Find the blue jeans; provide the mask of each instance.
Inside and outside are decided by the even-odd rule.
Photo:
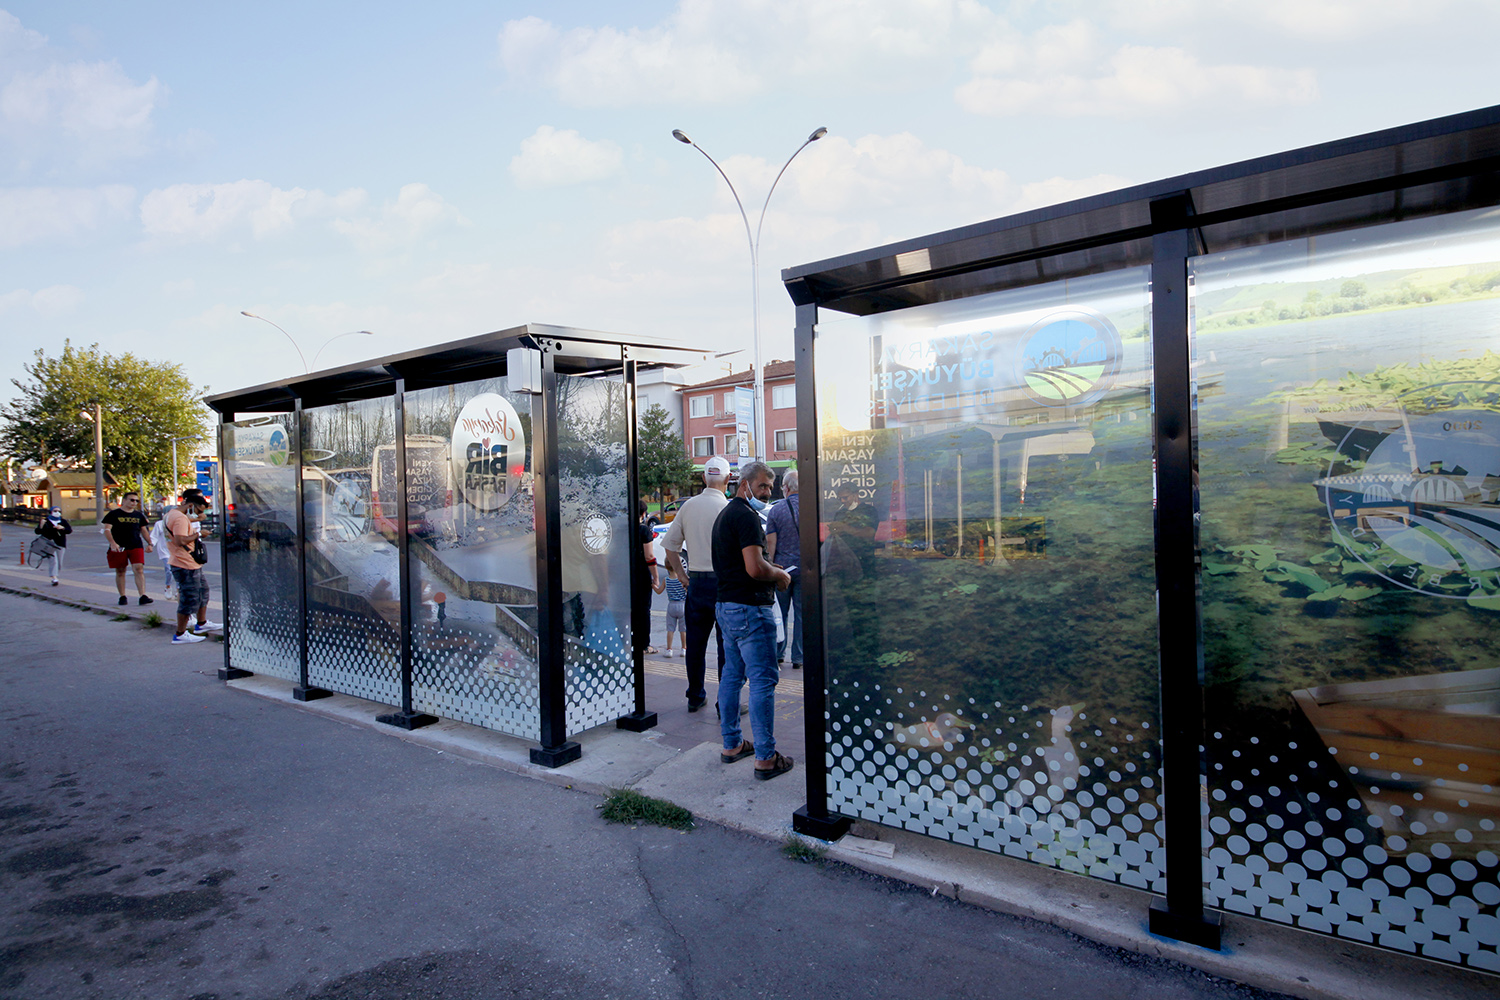
[[[749,681],[749,718],[754,738],[756,760],[769,760],[775,756],[774,720],[774,692],[779,679],[775,620],[771,607],[719,602],[716,606],[716,616],[719,629],[724,638],[725,661],[719,686],[718,699],[723,745],[726,750],[738,749],[743,739],[740,723],[739,700],[741,687]]]
[[[791,627],[786,630],[788,636],[778,645],[777,654],[778,661],[786,659],[788,639],[791,647],[790,660],[792,664],[799,665],[803,663],[801,580],[800,572],[792,574],[792,582],[786,590],[778,591],[776,597],[782,614],[783,622],[787,620],[788,607],[795,609],[795,619]]]

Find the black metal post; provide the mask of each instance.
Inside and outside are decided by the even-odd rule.
[[[629,510],[627,522],[633,527],[629,537],[631,591],[631,611],[634,699],[634,711],[617,719],[617,728],[640,733],[657,725],[657,713],[646,711],[644,659],[645,650],[649,644],[650,620],[650,596],[641,602],[639,595],[652,593],[648,585],[648,571],[641,546],[637,544],[634,526],[637,522],[640,493],[638,469],[638,403],[636,391],[637,362],[630,358],[629,348],[624,346],[623,351],[627,409],[627,445]]]
[[[566,724],[565,641],[562,603],[560,489],[558,443],[558,378],[555,368],[555,356],[548,343],[542,341],[542,371],[541,418],[538,422],[534,403],[532,429],[534,443],[533,458],[534,508],[539,521],[537,535],[538,655],[540,730],[540,746],[530,749],[530,762],[547,767],[559,767],[581,757],[580,744],[567,740]]]
[[[1203,907],[1199,762],[1204,734],[1203,692],[1199,668],[1199,608],[1196,589],[1194,510],[1195,464],[1193,397],[1190,368],[1188,268],[1192,207],[1186,193],[1153,202],[1152,327],[1155,395],[1154,448],[1156,459],[1156,553],[1162,729],[1162,756],[1167,896],[1151,903],[1148,926],[1153,933],[1217,950],[1221,945],[1220,915]]]
[[[377,722],[412,730],[438,722],[435,716],[414,711],[412,700],[412,681],[414,638],[414,620],[410,574],[409,551],[406,445],[406,427],[404,403],[404,377],[395,379],[394,404],[396,487],[398,566],[400,580],[399,591],[400,677],[402,705],[399,712],[377,715]]]
[[[792,825],[795,832],[830,841],[844,836],[852,820],[829,812],[827,806],[826,695],[826,661],[819,536],[822,499],[822,484],[818,461],[819,436],[814,359],[815,329],[819,312],[816,303],[798,303],[796,309],[795,356],[799,493],[799,525],[803,628],[803,661],[806,804],[794,811]]]
[[[218,671],[219,679],[225,681],[252,676],[252,672],[234,667],[231,663],[231,650],[230,593],[231,579],[228,556],[229,549],[228,540],[230,529],[228,497],[224,496],[227,480],[227,455],[225,447],[225,425],[234,419],[234,413],[221,413],[218,426],[216,430],[219,479],[215,486],[219,501],[221,586],[221,598],[224,610],[222,635],[224,664]]]
[[[293,467],[295,478],[294,483],[296,506],[298,616],[299,620],[299,683],[291,690],[295,700],[308,701],[330,696],[332,692],[309,685],[309,648],[310,638],[309,605],[307,594],[306,549],[305,484],[303,464],[303,454],[305,430],[302,402],[299,396],[294,402],[292,450],[287,461]]]

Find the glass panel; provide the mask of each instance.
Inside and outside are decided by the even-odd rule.
[[[532,479],[531,395],[509,393],[504,380],[485,380],[406,393],[405,400],[410,585],[413,598],[413,708],[534,740],[540,735],[537,651],[536,557]],[[384,532],[394,533],[398,524],[396,461],[393,447],[376,456],[373,513]]]
[[[566,674],[566,728],[569,735],[612,721],[631,710],[634,704],[629,546],[636,540],[636,521],[631,510],[628,475],[626,386],[620,381],[558,375],[560,509],[562,534],[561,558]]]
[[[1500,616],[1500,273],[1500,226],[1491,212],[1381,227],[1197,259],[1194,263],[1207,746],[1205,869],[1209,901],[1226,909],[1492,971],[1500,971],[1496,820],[1500,818],[1500,664],[1494,639]]]
[[[232,667],[295,681],[300,681],[300,638],[297,570],[295,460],[291,453],[293,416],[278,414],[223,425],[224,473],[230,491],[224,572],[226,621],[229,631],[229,662]]]
[[[828,643],[830,809],[1095,877],[1163,890],[1159,775],[1147,274],[1138,270],[820,325],[817,341],[825,633]]]
[[[370,509],[371,474],[378,456],[394,451],[395,430],[394,399],[388,397],[304,410],[303,462],[306,587],[308,602],[308,653],[310,685],[393,705],[400,705],[400,583],[399,558],[394,532],[381,533]]]

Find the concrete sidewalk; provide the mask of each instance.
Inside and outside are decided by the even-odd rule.
[[[1209,974],[1301,997],[1376,1000],[1448,1000],[1459,997],[1500,997],[1500,979],[1232,914],[1224,915],[1224,951],[1215,952],[1153,936],[1145,927],[1151,895],[1124,886],[1084,878],[895,829],[860,823],[841,841],[828,846],[828,856],[865,871],[894,878],[962,902],[1050,923],[1102,944],[1190,965]],[[725,766],[719,760],[719,728],[712,707],[693,714],[686,711],[684,660],[657,656],[646,659],[647,708],[660,714],[656,728],[639,734],[604,726],[575,737],[582,747],[582,759],[553,771],[529,763],[530,742],[449,720],[410,733],[374,721],[390,707],[341,694],[308,703],[293,700],[290,683],[261,675],[230,682],[228,688],[554,785],[599,793],[626,786],[688,808],[697,819],[772,840],[790,838],[792,812],[806,802],[801,672],[784,669],[777,699],[776,728],[778,750],[797,759],[797,769],[770,782],[755,782],[748,760]],[[165,607],[164,620],[175,608],[160,599],[151,607],[113,607],[114,587],[79,571],[57,588],[36,587],[36,571],[0,567],[0,590],[105,614],[123,613],[135,618]],[[664,649],[661,613],[653,614],[653,642]],[[716,691],[710,649],[709,690],[711,703]]]
[[[1151,935],[1145,927],[1151,895],[1125,886],[1088,879],[890,828],[860,822],[839,842],[827,845],[827,856],[866,871],[896,879],[966,903],[1047,922],[1099,943],[1193,966],[1213,975],[1306,998],[1353,1000],[1437,1000],[1500,995],[1500,979],[1232,914],[1224,915],[1224,951],[1214,952]],[[230,682],[230,687],[295,708],[381,731],[393,737],[557,785],[601,794],[626,787],[679,804],[698,819],[776,841],[791,837],[791,814],[806,802],[800,672],[785,671],[777,694],[777,748],[797,759],[797,769],[768,783],[754,780],[749,761],[721,764],[718,723],[712,710],[686,711],[684,661],[653,657],[646,662],[647,708],[660,714],[657,728],[640,734],[603,726],[575,737],[582,747],[582,759],[553,771],[529,763],[529,742],[448,720],[411,732],[377,724],[374,717],[389,707],[340,694],[308,703],[292,700],[290,683],[258,676]],[[710,704],[716,692],[710,653]]]

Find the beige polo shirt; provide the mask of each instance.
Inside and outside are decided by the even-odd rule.
[[[718,515],[729,502],[722,490],[706,488],[702,493],[684,502],[668,528],[663,543],[665,552],[688,551],[689,569],[694,572],[712,572],[712,530]]]

